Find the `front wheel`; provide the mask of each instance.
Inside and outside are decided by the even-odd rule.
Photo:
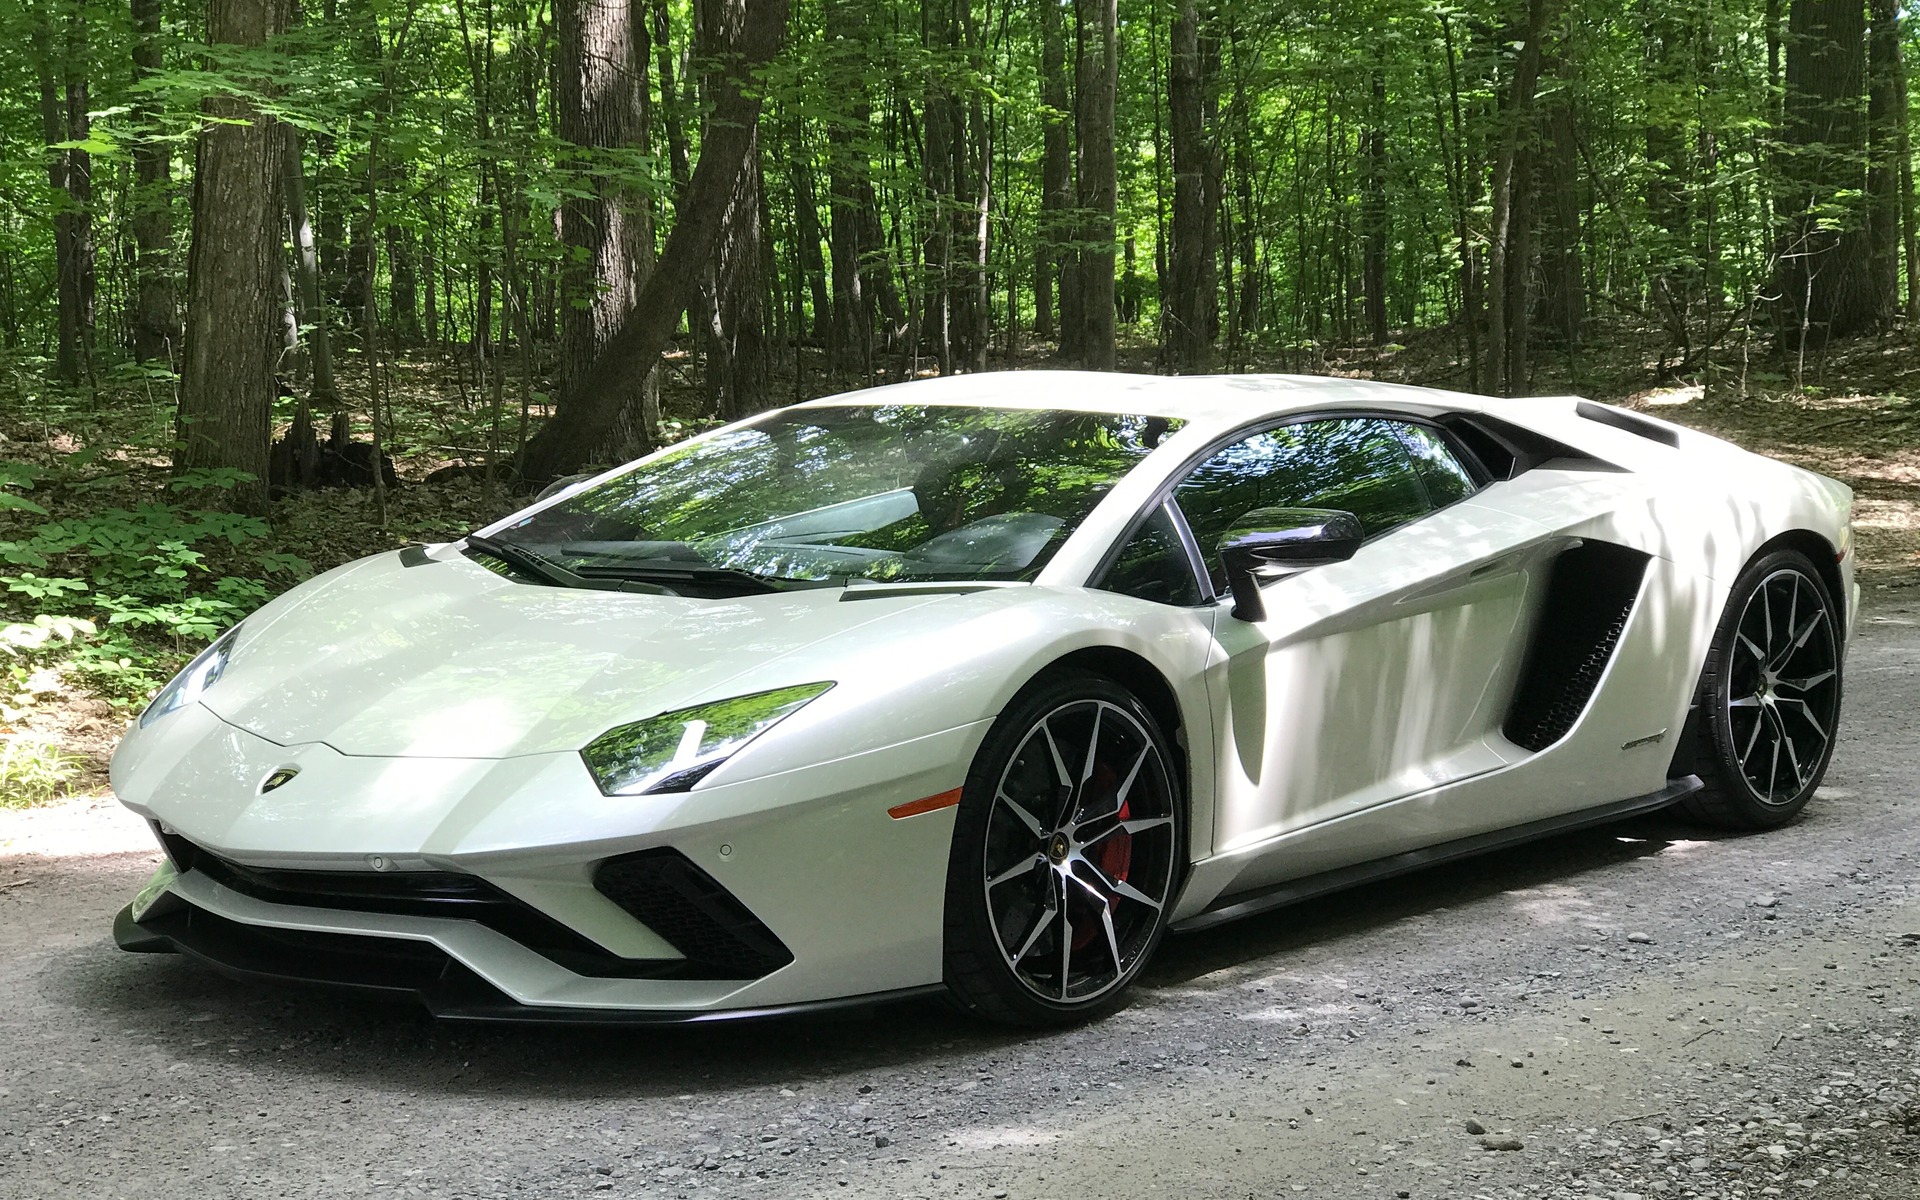
[[[1058,676],[1026,692],[997,721],[971,767],[956,821],[946,896],[946,982],[963,1007],[991,1019],[1027,1025],[1067,1024],[1114,1008],[1164,934],[1186,847],[1184,812],[1165,736],[1148,710],[1127,689],[1103,677],[1075,672]]]
[[[1816,790],[1831,757],[1842,695],[1842,640],[1836,603],[1810,560],[1797,551],[1780,550],[1758,558],[1737,578],[1711,648],[1696,696],[1698,731],[1695,754],[1705,788],[1684,802],[1684,812],[1706,823],[1733,829],[1765,829],[1783,825],[1799,814]]]

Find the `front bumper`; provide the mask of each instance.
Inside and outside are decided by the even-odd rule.
[[[417,1004],[440,1019],[461,1021],[590,1024],[687,1024],[793,1015],[857,1008],[945,992],[943,984],[784,1005],[703,1009],[654,1009],[563,1007],[520,1003],[435,945],[407,939],[308,932],[232,921],[184,902],[164,913],[136,921],[131,903],[116,916],[113,935],[120,948],[134,952],[183,953],[228,976],[242,981],[315,985],[373,1000]]]
[[[602,797],[574,755],[487,761],[354,758],[320,745],[282,748],[200,712],[179,714],[165,753],[140,753],[115,762],[116,791],[160,828],[171,859],[116,926],[123,947],[179,949],[235,975],[323,983],[418,1001],[440,1015],[478,1019],[694,1021],[858,1002],[939,987],[942,974],[943,906],[952,809],[895,819],[888,808],[954,787],[984,732],[984,722],[824,764],[667,797]],[[673,858],[722,926],[730,913],[766,931],[769,955],[716,959],[709,934],[670,913],[641,920],[646,897],[608,884],[606,865],[658,855]],[[337,897],[354,882],[429,879],[471,880],[481,900],[466,907]],[[256,784],[285,762],[302,768],[293,783],[262,793]],[[335,882],[311,887],[282,886],[289,875]]]

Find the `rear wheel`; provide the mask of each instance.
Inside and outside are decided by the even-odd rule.
[[[1710,651],[1696,697],[1699,730],[1694,754],[1705,788],[1684,802],[1684,812],[1707,823],[1732,829],[1765,829],[1783,825],[1799,814],[1816,790],[1831,757],[1842,693],[1841,640],[1836,603],[1809,559],[1797,551],[1783,550],[1764,555],[1745,570],[1736,582]]]
[[[1089,1018],[1115,1006],[1163,936],[1185,846],[1184,814],[1164,735],[1147,709],[1128,690],[1101,676],[1077,673],[1056,676],[1015,701],[990,732],[969,773],[956,823],[946,895],[946,982],[964,1007],[991,1019],[1023,1024],[1063,1024]]]

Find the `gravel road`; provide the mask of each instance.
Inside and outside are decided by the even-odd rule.
[[[1719,839],[1658,816],[1561,838],[1169,942],[1125,1012],[1078,1032],[1027,1036],[978,1026],[933,1004],[903,1005],[864,1017],[662,1032],[460,1028],[316,993],[238,986],[180,959],[121,954],[109,944],[110,919],[156,860],[140,826],[111,805],[79,803],[0,819],[0,1197],[537,1196],[800,1197],[1580,1197],[1920,1196],[1920,955],[1919,822],[1920,603],[1890,599],[1873,608],[1852,651],[1844,742],[1808,818],[1772,835]]]

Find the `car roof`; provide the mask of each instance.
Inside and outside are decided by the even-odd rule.
[[[1087,371],[1019,370],[954,375],[871,388],[810,401],[800,407],[909,404],[1113,413],[1174,418],[1209,427],[1237,425],[1266,416],[1336,408],[1383,408],[1413,412],[1465,409],[1483,411],[1504,405],[1486,397],[1412,386],[1348,378],[1275,374],[1164,376]]]

